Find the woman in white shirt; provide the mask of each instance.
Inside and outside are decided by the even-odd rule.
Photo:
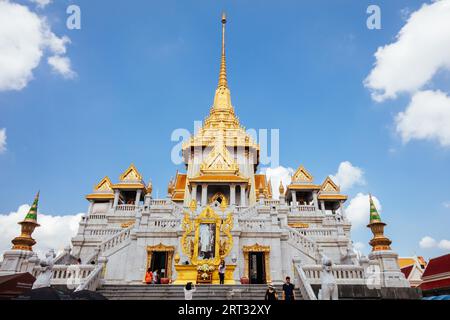
[[[195,285],[193,286],[192,282],[188,282],[185,287],[184,290],[185,300],[192,300],[193,296],[193,293],[197,291],[196,290]]]

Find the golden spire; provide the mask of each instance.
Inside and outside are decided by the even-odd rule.
[[[21,250],[32,251],[32,246],[37,243],[31,236],[35,228],[41,226],[37,222],[37,215],[39,196],[39,192],[38,192],[30,209],[25,218],[22,222],[18,222],[21,226],[21,235],[17,237],[12,240],[13,245],[12,250]]]
[[[220,68],[219,79],[218,88],[223,87],[228,88],[226,70],[226,65],[225,44],[225,26],[227,21],[225,12],[223,12],[221,21],[222,23],[222,46],[221,63]]]
[[[372,251],[376,251],[391,250],[390,246],[392,241],[384,235],[384,228],[386,224],[382,222],[379,214],[374,203],[371,195],[369,195],[370,213],[370,223],[366,226],[372,230],[373,236],[369,243],[372,247]]]
[[[280,179],[280,183],[279,190],[280,196],[284,196],[284,194],[285,190],[282,182]]]

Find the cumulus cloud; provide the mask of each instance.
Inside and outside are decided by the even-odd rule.
[[[52,67],[52,68],[55,72],[59,73],[64,77],[69,79],[74,77],[75,75],[71,68],[71,63],[69,58],[56,55],[57,56],[52,56],[48,58],[48,62]]]
[[[349,204],[345,210],[346,217],[352,224],[354,228],[365,226],[369,223],[370,209],[369,198],[369,194],[358,193],[355,197],[350,200]],[[382,208],[381,204],[377,198],[372,195],[372,198],[379,212],[381,212]]]
[[[450,240],[444,239],[438,241],[433,238],[429,236],[425,236],[420,240],[419,245],[422,249],[427,249],[438,248],[442,250],[446,250],[446,251],[450,250]]]
[[[38,67],[43,56],[48,53],[52,56],[57,56],[62,57],[66,52],[66,45],[71,41],[66,37],[58,37],[52,31],[45,17],[38,15],[30,10],[27,6],[11,2],[8,0],[2,0],[0,3],[0,91],[15,90],[22,90],[33,78],[33,70]],[[65,76],[68,71],[63,68],[61,73],[59,69],[54,70]]]
[[[2,129],[0,129],[0,154],[6,151],[6,139],[7,141],[6,129],[4,128]]]
[[[419,245],[421,248],[426,249],[435,247],[437,244],[436,240],[433,238],[429,236],[425,236],[420,240]]]
[[[444,239],[439,242],[438,247],[443,250],[450,250],[450,240],[449,240]]]
[[[73,215],[56,216],[40,213],[38,213],[38,222],[41,226],[35,229],[32,237],[38,242],[32,249],[42,257],[50,249],[54,249],[56,253],[70,244],[70,239],[75,236],[78,229],[78,224],[83,214],[81,213]],[[26,204],[19,207],[17,211],[6,214],[0,214],[0,224],[1,228],[0,237],[0,254],[7,250],[11,249],[11,240],[20,234],[20,227],[17,223],[23,220],[30,207],[30,206]]]
[[[331,179],[340,186],[343,191],[351,189],[354,185],[364,185],[365,183],[364,177],[364,173],[362,169],[352,165],[349,161],[346,161],[339,164],[338,172],[334,175],[330,175]]]
[[[43,8],[52,2],[52,0],[29,0],[32,2],[38,5],[38,7]]]
[[[379,48],[375,54],[376,62],[374,67],[364,82],[365,86],[372,91],[372,98],[379,102],[392,98],[396,98],[399,93],[404,92],[414,93],[428,83],[439,70],[450,70],[450,0],[441,0],[429,4],[425,4],[418,10],[412,13],[406,23],[396,37],[395,42]]]
[[[292,168],[288,167],[288,168],[281,166],[278,167],[274,168],[262,168],[261,172],[266,174],[268,180],[269,179],[270,179],[272,188],[272,194],[274,199],[278,199],[279,197],[279,190],[280,182],[281,180],[286,190],[286,186],[290,184],[291,182],[291,176],[293,175],[294,171]]]
[[[450,97],[440,91],[420,91],[415,94],[406,110],[398,114],[396,118],[396,131],[401,135],[402,139],[405,143],[413,139],[434,140],[439,142],[441,146],[450,146]]]

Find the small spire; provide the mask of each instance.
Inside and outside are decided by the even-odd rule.
[[[223,12],[221,21],[222,23],[222,46],[221,63],[220,67],[219,80],[218,87],[223,87],[228,88],[227,80],[226,65],[225,44],[225,26],[227,21],[225,12]]]
[[[279,190],[280,196],[283,196],[285,192],[285,190],[282,182],[280,179],[280,183]]]
[[[370,212],[370,223],[374,222],[375,221],[380,222],[381,220],[381,218],[375,205],[371,194],[369,194]]]
[[[26,216],[24,221],[30,221],[37,222],[37,214],[40,191],[38,191],[38,192],[36,195],[32,205],[29,210],[29,211]]]

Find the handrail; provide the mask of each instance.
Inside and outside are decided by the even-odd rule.
[[[317,300],[317,298],[302,268],[300,264],[294,262],[295,278],[296,276],[297,283],[301,293],[304,300]]]
[[[257,204],[255,204],[251,206],[240,212],[239,213],[239,219],[246,219],[250,217],[254,214],[257,213]]]
[[[94,291],[97,289],[102,273],[104,267],[104,263],[100,263],[96,267],[89,275],[74,291],[75,292],[86,290]]]
[[[130,237],[131,231],[134,226],[135,225],[132,225],[115,234],[114,234],[105,240],[97,246],[94,250],[94,253],[85,261],[88,263],[99,256],[100,253],[112,248],[121,243]]]
[[[305,236],[295,229],[291,227],[287,226],[286,228],[288,229],[289,233],[289,240],[291,240],[291,243],[299,246],[301,251],[309,256],[315,260],[317,259],[318,249],[316,243],[307,237]]]

